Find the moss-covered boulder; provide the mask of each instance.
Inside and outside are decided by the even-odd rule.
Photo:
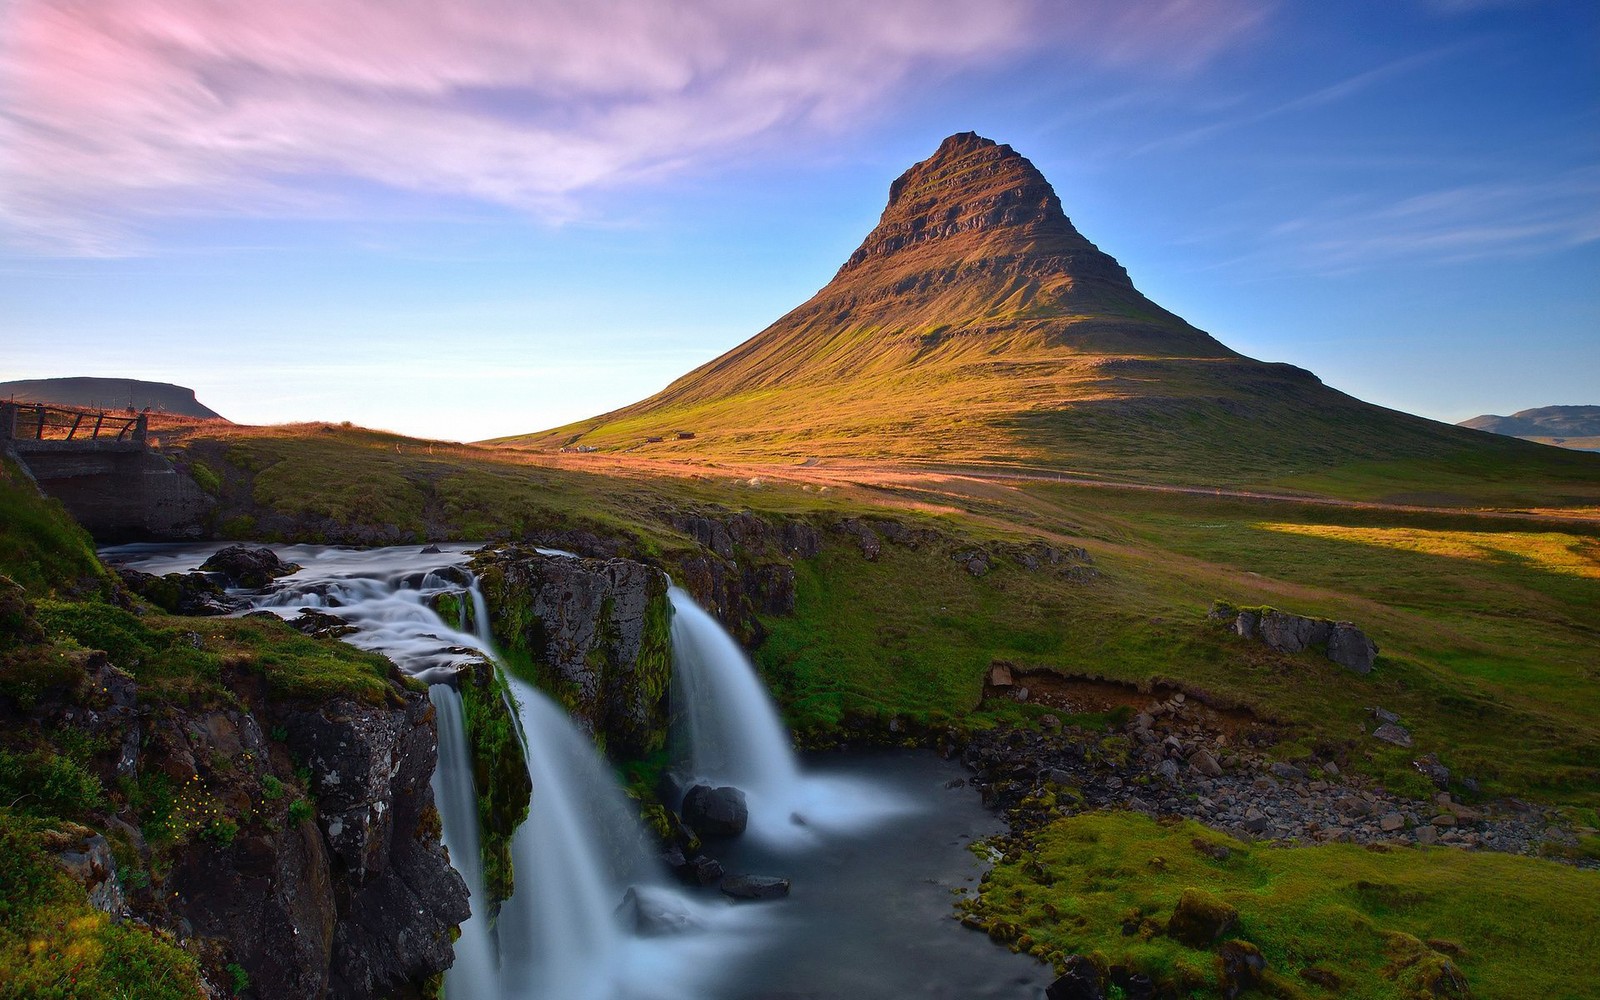
[[[510,665],[557,698],[603,749],[618,758],[640,758],[664,747],[667,727],[666,700],[671,678],[670,606],[665,575],[648,565],[627,559],[592,559],[548,555],[529,549],[510,547],[484,552],[473,562],[497,640]]]
[[[1230,904],[1200,889],[1185,888],[1168,923],[1167,932],[1174,939],[1190,947],[1207,950],[1223,937],[1238,921],[1238,910]]]

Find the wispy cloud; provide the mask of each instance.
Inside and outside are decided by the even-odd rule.
[[[1135,155],[1161,150],[1165,151],[1194,145],[1222,133],[1257,124],[1282,116],[1337,103],[1390,80],[1418,70],[1428,65],[1470,51],[1473,46],[1469,43],[1445,46],[1431,51],[1409,55],[1330,83],[1285,101],[1254,108],[1246,113],[1220,117],[1203,125],[1165,136],[1132,150]]]
[[[1245,38],[1261,23],[1266,0],[1179,0],[1127,6],[1115,0],[1058,3],[1053,0],[807,0],[587,0],[275,0],[269,3],[216,3],[211,0],[15,0],[0,17],[0,218],[16,232],[82,253],[116,252],[128,220],[151,215],[233,212],[316,212],[340,201],[321,180],[353,180],[407,191],[472,198],[558,221],[582,212],[586,193],[695,167],[780,135],[791,141],[842,130],[880,113],[894,96],[930,77],[990,65],[1020,53],[1059,50],[1064,57],[1131,72],[1188,72]]]
[[[1529,257],[1600,241],[1600,168],[1584,167],[1535,178],[1484,181],[1389,198],[1348,198],[1331,201],[1270,227],[1252,252],[1211,266],[1237,268],[1262,277],[1288,272],[1339,275],[1392,266],[1396,262],[1446,264],[1488,259]]]

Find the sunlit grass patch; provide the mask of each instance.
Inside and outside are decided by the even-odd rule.
[[[1263,530],[1350,542],[1378,547],[1453,558],[1524,563],[1549,572],[1600,579],[1600,540],[1561,532],[1482,532],[1451,530],[1429,530],[1405,527],[1374,527],[1349,525],[1263,522],[1254,526]]]

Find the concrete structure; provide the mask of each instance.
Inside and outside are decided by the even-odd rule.
[[[188,476],[179,472],[167,458],[149,450],[145,415],[120,415],[35,404],[0,402],[0,450],[18,462],[45,493],[61,502],[98,542],[203,538],[207,519],[216,502]]]

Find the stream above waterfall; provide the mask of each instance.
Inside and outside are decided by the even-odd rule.
[[[773,705],[736,644],[682,592],[674,592],[674,656],[685,679],[673,697],[692,704],[700,751],[682,764],[685,774],[749,787],[752,826],[744,837],[707,844],[730,874],[777,875],[793,880],[786,900],[736,904],[713,888],[675,885],[641,834],[608,767],[561,709],[535,689],[510,677],[535,790],[530,815],[512,841],[519,886],[492,928],[483,915],[475,799],[458,694],[436,682],[430,692],[439,716],[439,763],[433,786],[448,846],[473,895],[474,916],[463,926],[445,991],[449,1000],[849,1000],[859,997],[1034,1000],[1043,995],[1050,968],[1000,947],[954,920],[954,902],[976,886],[983,867],[969,844],[1003,828],[963,781],[965,769],[926,751],[838,752],[796,761]],[[292,618],[305,606],[339,616],[358,628],[343,640],[390,656],[405,673],[438,682],[464,661],[495,654],[486,629],[463,631],[464,621],[444,623],[429,604],[430,595],[471,585],[464,569],[474,546],[456,543],[423,554],[415,546],[365,550],[309,545],[273,546],[280,557],[303,567],[260,592],[244,592],[253,607]],[[193,570],[222,545],[124,545],[103,552],[108,561],[158,574]],[[635,934],[615,914],[629,890],[677,923],[677,934]]]

